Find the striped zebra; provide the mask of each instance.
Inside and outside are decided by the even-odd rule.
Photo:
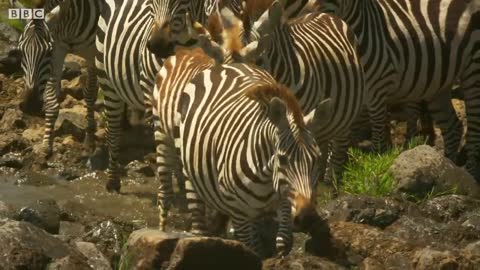
[[[209,13],[217,5],[216,1],[190,0],[154,0],[150,1],[134,0],[106,0],[107,4],[100,17],[96,43],[97,49],[96,63],[100,85],[104,91],[105,111],[107,124],[106,133],[109,154],[108,181],[106,187],[109,191],[119,191],[121,186],[120,181],[120,172],[119,157],[121,129],[121,116],[124,109],[124,104],[142,111],[151,107],[152,93],[154,88],[155,76],[160,69],[164,58],[172,54],[176,44],[188,44],[190,40],[189,30],[187,23],[189,17],[206,24]]]
[[[480,37],[477,33],[480,27],[477,19],[480,15],[480,1],[444,0],[390,0],[382,1],[372,0],[356,1],[334,0],[324,0],[322,9],[336,14],[348,23],[359,39],[362,57],[366,63],[367,80],[382,93],[376,102],[379,108],[384,107],[385,101],[394,100],[395,102],[424,100],[428,102],[428,106],[433,118],[440,128],[445,142],[445,155],[454,161],[457,160],[459,144],[462,133],[462,126],[456,115],[451,102],[451,90],[458,81],[464,94],[468,127],[466,135],[467,170],[478,180],[480,179],[480,119],[478,115],[480,111],[480,82],[478,74],[480,70],[480,58],[479,43]]]
[[[320,161],[321,153],[314,136],[308,129],[312,126],[323,126],[333,112],[330,100],[317,104],[317,109],[304,119],[301,109],[291,91],[279,84],[264,70],[245,64],[231,64],[227,65],[217,65],[198,74],[188,83],[182,93],[178,104],[181,121],[178,140],[175,145],[180,148],[184,172],[187,177],[187,196],[192,215],[192,232],[201,234],[205,233],[205,205],[230,217],[234,228],[236,237],[260,255],[262,250],[254,223],[255,219],[269,212],[277,211],[279,218],[279,228],[277,236],[277,251],[283,255],[287,255],[292,246],[292,224],[308,229],[316,215],[313,203],[315,182],[321,177]]]
[[[202,50],[197,48],[192,50],[185,49],[177,51],[176,54],[166,59],[161,69],[158,73],[153,94],[153,115],[155,130],[155,137],[157,157],[157,175],[159,182],[158,204],[160,212],[160,230],[165,231],[166,220],[171,203],[171,198],[173,194],[172,181],[172,174],[174,173],[180,186],[184,187],[184,180],[180,156],[175,147],[175,140],[179,138],[178,130],[180,125],[180,117],[178,114],[178,106],[181,94],[189,81],[197,74],[211,67],[215,64],[215,60],[206,55]]]
[[[271,7],[253,24],[252,33],[261,39],[246,44],[242,40],[243,27],[241,21],[237,19],[226,9],[222,9],[222,20],[225,27],[224,35],[225,39],[222,46],[200,37],[199,46],[219,61],[251,61],[260,57],[260,66],[270,72],[277,81],[289,87],[297,98],[301,107],[305,113],[310,113],[324,98],[331,98],[335,112],[325,127],[314,129],[319,144],[323,147],[330,143],[332,152],[327,180],[334,180],[330,177],[341,177],[343,166],[347,159],[347,150],[349,143],[351,124],[359,113],[365,101],[366,94],[362,64],[357,56],[356,40],[354,35],[345,23],[336,17],[327,14],[317,13],[308,14],[287,22],[283,18],[283,11],[282,4],[275,0]],[[250,39],[244,36],[243,40]]]
[[[46,20],[31,20],[27,23],[19,40],[19,48],[22,53],[22,68],[24,72],[25,90],[25,98],[21,105],[25,111],[42,92],[45,109],[45,132],[43,142],[42,152],[47,157],[52,153],[53,143],[53,133],[54,125],[59,113],[58,93],[59,93],[64,60],[67,53],[74,53],[84,58],[87,62],[87,86],[83,89],[87,110],[87,124],[85,144],[91,153],[95,145],[95,136],[96,124],[94,118],[94,105],[98,90],[96,70],[94,59],[95,53],[94,41],[95,41],[97,23],[102,3],[96,0],[49,0],[38,3],[38,7],[44,7],[46,14]]]

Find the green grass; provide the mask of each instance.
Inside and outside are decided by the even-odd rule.
[[[378,197],[387,196],[393,192],[394,188],[394,180],[393,176],[389,171],[390,166],[402,151],[402,147],[395,146],[383,154],[370,153],[354,148],[349,149],[349,162],[347,163],[341,184],[336,186],[339,193],[354,194],[361,194]],[[404,147],[407,149],[411,149],[419,145],[425,144],[425,141],[415,138]]]

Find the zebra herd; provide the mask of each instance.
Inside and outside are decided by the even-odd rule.
[[[88,112],[87,147],[91,151],[95,144],[93,107],[97,94],[97,81],[104,94],[107,138],[109,160],[107,190],[117,192],[121,189],[118,157],[120,152],[121,119],[126,106],[152,113],[157,155],[158,202],[160,213],[160,229],[164,231],[173,194],[172,175],[177,178],[181,194],[186,196],[189,210],[192,214],[192,232],[206,235],[205,214],[206,206],[231,219],[237,238],[261,255],[262,249],[256,235],[255,219],[268,212],[278,212],[277,252],[285,255],[292,249],[292,225],[307,228],[316,214],[314,206],[315,187],[318,180],[341,179],[352,132],[359,115],[366,111],[372,126],[372,140],[377,151],[384,151],[386,137],[387,105],[402,104],[407,108],[413,108],[412,118],[421,104],[427,104],[428,111],[440,128],[445,142],[445,156],[458,162],[462,127],[451,102],[451,90],[457,82],[464,93],[468,126],[466,137],[466,169],[480,181],[480,59],[480,1],[446,0],[262,0],[39,0],[37,6],[47,9],[46,20],[32,20],[27,24],[19,42],[27,92],[43,91],[46,116],[44,150],[46,156],[52,152],[52,129],[59,111],[57,96],[64,58],[67,53],[77,53],[88,62],[88,82],[85,93]]]

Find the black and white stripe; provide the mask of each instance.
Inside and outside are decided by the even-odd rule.
[[[59,106],[58,97],[64,60],[67,53],[74,53],[86,59],[88,67],[87,85],[84,91],[84,95],[87,107],[87,118],[88,126],[86,132],[85,144],[90,150],[94,149],[96,124],[94,118],[94,104],[96,99],[98,87],[94,60],[95,52],[94,44],[98,19],[101,7],[101,2],[96,0],[54,0],[45,2],[46,20],[29,20],[19,40],[19,48],[22,52],[22,68],[25,74],[24,78],[27,96],[43,94],[45,113],[45,132],[43,141],[44,151],[47,155],[51,154],[53,143],[53,128],[59,112]],[[23,105],[28,107],[28,101]]]
[[[325,0],[323,9],[335,13],[346,21],[353,29],[360,41],[360,49],[365,66],[369,88],[375,88],[379,95],[373,107],[377,107],[378,112],[384,112],[385,102],[415,102],[426,100],[433,118],[442,131],[445,143],[445,155],[455,161],[458,155],[458,149],[462,132],[462,128],[451,102],[451,90],[457,81],[465,94],[465,100],[468,128],[466,136],[467,168],[476,178],[480,179],[479,159],[480,155],[480,88],[480,54],[479,50],[480,38],[477,34],[479,29],[480,3],[476,1],[448,0],[405,0],[389,1],[367,0],[363,1]]]
[[[205,205],[226,215],[230,216],[237,238],[261,255],[261,249],[253,221],[260,216],[271,211],[278,211],[280,223],[277,238],[277,246],[279,253],[285,255],[290,251],[292,242],[292,223],[302,225],[316,214],[312,202],[315,183],[321,177],[320,158],[320,150],[313,135],[308,128],[311,123],[306,124],[296,100],[289,90],[280,85],[264,70],[244,64],[232,64],[228,65],[217,65],[195,76],[183,91],[178,107],[181,118],[180,139],[176,144],[181,150],[182,161],[187,179],[187,197],[192,215],[192,230],[196,233],[205,234]],[[331,105],[328,101],[320,104],[310,120],[318,124],[329,117]]]
[[[227,47],[233,43],[225,39],[222,52],[218,53],[218,47],[202,41],[201,46],[211,55],[227,62],[229,58],[246,60],[255,59],[260,54],[260,66],[270,72],[277,81],[289,87],[298,99],[300,105],[305,113],[310,113],[324,98],[331,98],[335,113],[321,129],[314,129],[318,142],[323,146],[330,144],[332,148],[331,163],[330,169],[334,171],[337,176],[341,176],[342,168],[347,158],[347,150],[349,143],[351,125],[363,106],[366,96],[364,77],[362,63],[357,55],[356,38],[345,23],[335,16],[319,13],[311,13],[289,21],[285,21],[282,5],[275,0],[271,7],[253,24],[252,33],[261,38],[248,44],[240,51]],[[222,15],[227,34],[231,38],[236,38],[243,28],[241,20],[234,19],[228,11],[222,9]],[[251,39],[247,36],[244,40]],[[332,176],[331,171],[327,176]]]
[[[110,152],[107,189],[111,191],[120,191],[119,164],[118,159],[120,146],[119,141],[121,134],[120,120],[124,109],[124,104],[142,111],[150,107],[156,74],[160,69],[164,57],[171,55],[176,44],[188,44],[189,39],[187,21],[190,16],[205,23],[208,15],[201,15],[216,5],[216,1],[186,0],[154,0],[150,1],[134,0],[106,0],[107,4],[99,21],[99,29],[97,39],[97,67],[99,71],[99,81],[105,94],[105,113],[107,120],[107,141]]]

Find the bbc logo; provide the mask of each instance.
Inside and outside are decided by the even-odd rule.
[[[36,9],[19,8],[15,9],[9,9],[8,12],[8,18],[11,19],[44,19],[44,9]]]

